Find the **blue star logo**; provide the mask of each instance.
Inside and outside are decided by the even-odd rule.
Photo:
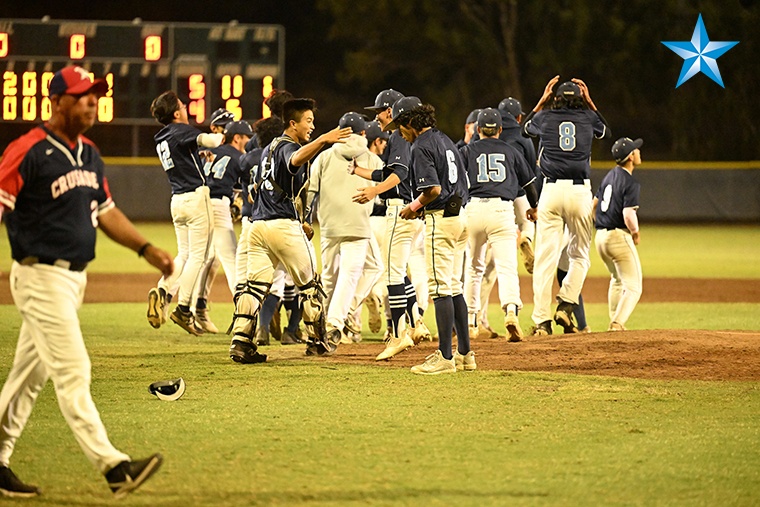
[[[681,57],[684,61],[676,87],[677,88],[697,73],[701,72],[721,86],[725,88],[716,60],[740,42],[736,41],[709,41],[701,13],[697,21],[691,40],[687,42],[671,42],[661,41],[664,45]]]

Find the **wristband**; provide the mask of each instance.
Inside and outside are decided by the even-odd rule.
[[[416,212],[421,209],[423,206],[418,196],[418,198],[409,204],[409,208],[413,211]]]
[[[144,254],[148,247],[152,246],[153,245],[149,242],[146,242],[145,244],[141,246],[137,252],[138,257],[143,257]]]

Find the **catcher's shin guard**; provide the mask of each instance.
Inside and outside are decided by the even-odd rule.
[[[251,342],[255,334],[258,320],[258,314],[262,303],[269,291],[271,283],[248,281],[245,289],[237,296],[235,304],[235,310],[228,334],[233,334],[233,341]]]
[[[300,292],[299,297],[302,303],[302,316],[306,332],[311,339],[318,342],[324,340],[326,336],[326,318],[324,304],[326,297],[319,278],[315,277],[311,282],[299,288]]]

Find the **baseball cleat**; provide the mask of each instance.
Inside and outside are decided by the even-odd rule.
[[[157,288],[151,288],[148,294],[148,303],[147,318],[149,323],[153,328],[158,329],[166,320],[164,309],[166,304],[165,299],[162,295],[161,291]]]
[[[411,373],[426,375],[434,375],[450,373],[456,373],[457,370],[454,358],[450,359],[445,359],[440,350],[436,350],[434,353],[428,356],[423,364],[411,367]]]
[[[241,364],[251,364],[262,363],[266,361],[267,357],[265,354],[259,354],[255,345],[251,343],[234,340],[231,345],[229,350],[230,358],[234,361]]]
[[[266,346],[270,345],[270,334],[268,329],[265,329],[262,325],[256,330],[255,337],[255,342],[257,346]]]
[[[505,317],[505,326],[507,331],[508,337],[508,342],[518,342],[522,341],[523,334],[521,329],[517,315],[513,311],[509,311]]]
[[[0,466],[0,495],[11,498],[30,498],[41,495],[40,489],[36,486],[23,483],[8,466]]]
[[[472,371],[476,370],[477,366],[475,360],[474,352],[471,351],[464,355],[462,355],[456,350],[453,357],[457,371]]]
[[[196,309],[196,314],[195,316],[197,324],[202,328],[204,332],[209,333],[215,334],[219,332],[218,328],[215,325],[210,319],[208,315],[208,311],[207,307],[202,309]]]
[[[490,326],[479,323],[478,326],[478,336],[477,334],[478,339],[487,339],[485,338],[492,339],[499,338],[499,336]]]
[[[426,340],[432,341],[432,336],[428,328],[421,317],[415,322],[415,327],[411,329],[413,343],[416,345],[420,343],[421,341]]]
[[[534,264],[534,254],[531,240],[527,237],[521,235],[518,245],[520,251],[523,257],[524,266],[526,270],[529,274],[533,274]]]
[[[626,329],[624,326],[616,322],[611,322],[609,326],[608,331],[625,331]]]
[[[199,336],[203,334],[203,329],[198,325],[192,312],[181,310],[179,306],[177,306],[170,317],[173,322],[192,335]]]
[[[302,343],[304,342],[300,339],[293,333],[286,329],[282,332],[281,341],[281,345],[289,345]]]
[[[124,461],[107,472],[105,476],[109,486],[116,499],[122,498],[138,488],[156,472],[161,466],[163,459],[161,454],[156,453],[148,458],[137,461]]]
[[[382,317],[380,311],[380,300],[375,294],[371,294],[363,301],[368,311],[368,324],[369,328],[372,333],[379,333],[382,325]]]
[[[391,337],[388,341],[384,350],[376,357],[376,361],[379,361],[389,359],[401,352],[415,345],[413,340],[407,333],[406,331],[403,331],[400,338],[395,337]]]
[[[552,335],[552,328],[551,321],[545,321],[532,328],[531,332],[531,336],[543,336]]]
[[[554,320],[558,326],[563,327],[565,334],[577,333],[578,329],[573,322],[573,311],[577,305],[561,300],[554,315]]]

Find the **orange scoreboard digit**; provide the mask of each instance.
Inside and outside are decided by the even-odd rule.
[[[95,78],[105,78],[109,85],[108,93],[98,101],[98,119],[101,123],[119,125],[147,125],[151,121],[150,102],[163,91],[173,88],[187,103],[191,123],[199,125],[207,121],[210,111],[223,106],[233,112],[236,118],[252,121],[270,114],[262,102],[271,88],[284,87],[284,29],[281,25],[148,22],[137,20],[133,22],[58,20],[0,19],[0,77],[2,81],[0,129],[9,124],[33,123],[47,120],[51,113],[49,83],[55,71],[69,64],[80,65]]]

